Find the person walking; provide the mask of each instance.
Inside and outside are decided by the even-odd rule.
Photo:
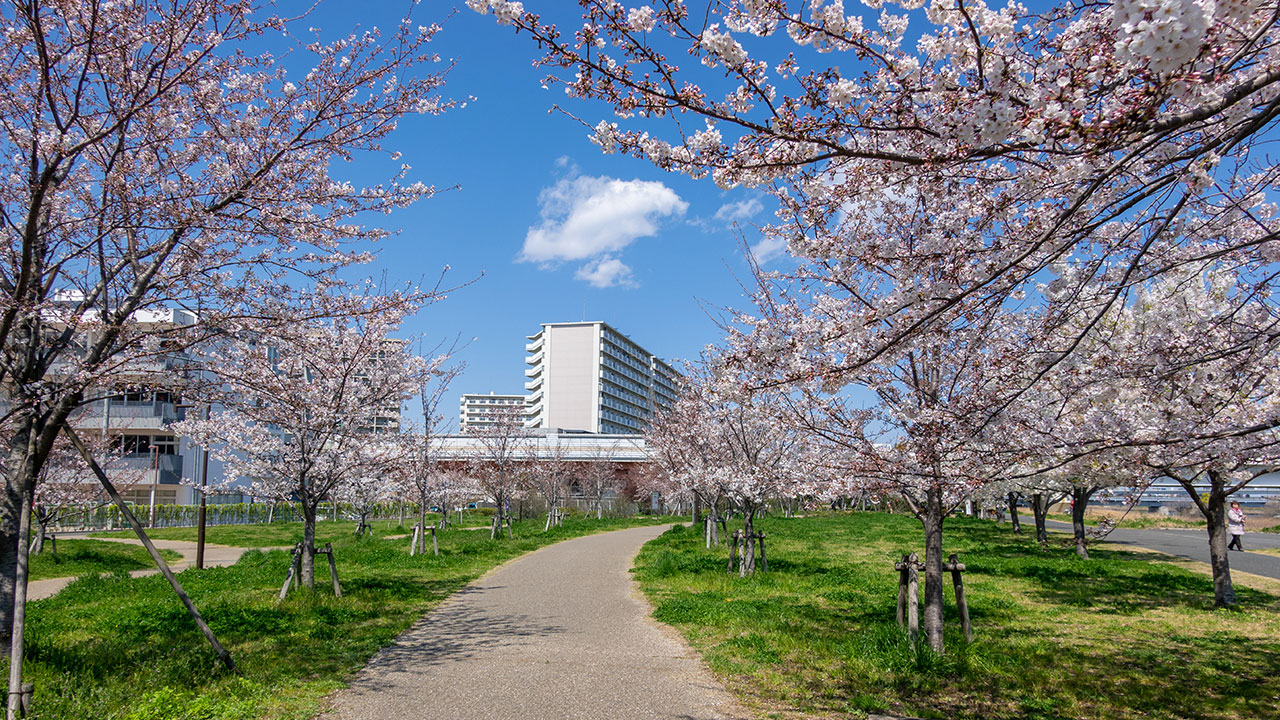
[[[1238,502],[1233,501],[1227,514],[1227,526],[1228,532],[1232,537],[1228,550],[1233,549],[1243,551],[1242,540],[1246,518]]]

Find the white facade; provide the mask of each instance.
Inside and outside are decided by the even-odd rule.
[[[521,418],[525,418],[525,405],[526,399],[524,395],[499,395],[492,392],[485,394],[463,394],[460,399],[459,432],[466,434],[495,425],[497,421],[495,416],[508,412],[518,412]]]
[[[528,419],[527,426],[535,428],[563,428],[603,434],[637,434],[646,431],[655,411],[669,407],[675,402],[677,374],[669,365],[604,322],[545,323],[537,334],[528,337],[526,363]]]

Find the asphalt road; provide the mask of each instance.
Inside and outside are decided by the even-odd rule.
[[[605,533],[557,543],[512,561],[456,593],[376,656],[347,689],[335,694],[326,720],[442,719],[583,720],[720,720],[747,716],[705,669],[698,655],[672,630],[650,619],[650,608],[627,572],[641,545],[667,529],[659,525]]]
[[[1200,529],[1137,529],[1117,528],[1106,537],[1107,542],[1144,547],[1153,550],[1206,563],[1210,562],[1207,531]],[[1244,552],[1230,551],[1228,555],[1231,569],[1276,579],[1280,579],[1280,556],[1257,553],[1248,550],[1258,548],[1280,548],[1280,534],[1246,532],[1243,538]],[[1053,530],[1071,533],[1071,524],[1049,520],[1046,525]]]

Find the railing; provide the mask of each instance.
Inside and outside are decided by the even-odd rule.
[[[131,401],[111,400],[108,407],[102,402],[93,403],[86,408],[85,416],[90,418],[127,419],[158,419],[160,425],[178,421],[185,419],[185,408],[178,408],[174,403],[151,401]]]
[[[181,455],[157,454],[137,454],[135,455],[125,455],[116,460],[112,464],[135,472],[139,470],[158,470],[158,475],[156,479],[159,484],[179,484],[182,477],[183,459]],[[152,477],[144,474],[140,481],[148,484],[152,481]]]

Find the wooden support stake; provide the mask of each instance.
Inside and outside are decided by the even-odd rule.
[[[97,461],[92,452],[86,447],[70,425],[66,423],[62,430],[88,465],[110,497],[117,508],[130,525],[196,624],[214,649],[216,655],[228,670],[235,672],[236,668],[229,652],[222,646],[176,578],[166,562],[155,547],[136,517],[128,507]]]
[[[919,631],[918,586],[918,571],[919,565],[917,553],[911,553],[909,557],[908,582],[908,628],[910,640],[913,645],[917,642]]]
[[[960,615],[964,634],[967,642],[972,642],[972,631],[962,577],[962,573],[965,569],[965,565],[959,562],[957,553],[952,553],[949,557],[948,562],[943,565],[944,572],[948,570],[952,573],[956,602]]]
[[[730,539],[730,555],[727,570],[732,572],[737,561],[739,548],[739,542],[741,531],[735,530]]]
[[[278,596],[279,600],[283,601],[291,587],[295,582],[300,569],[300,563],[301,543],[295,546],[291,556],[290,565],[285,579]]]
[[[910,641],[914,647],[917,641],[919,632],[919,623],[918,572],[920,565],[916,552],[904,556],[903,561],[895,564],[895,569],[900,571],[899,598],[897,617],[900,625],[903,619],[903,606],[906,605],[906,616]]]
[[[434,555],[437,556],[439,555],[438,543],[437,539],[436,528],[433,526],[431,529],[432,542]]]
[[[335,558],[331,547],[331,543],[327,543],[324,547],[323,551],[328,557],[328,561],[331,574],[331,579],[335,597],[340,598],[343,596],[340,588]]]
[[[757,536],[759,540],[761,567],[763,573],[768,571],[766,551],[765,550],[765,532],[759,532]]]
[[[34,687],[33,683],[23,683],[21,686],[21,712],[23,717],[29,716],[31,712]]]
[[[907,563],[909,558],[909,554],[904,554],[901,561],[895,564],[895,568],[899,574],[896,616],[897,624],[902,628],[905,624],[905,613],[907,598]]]

